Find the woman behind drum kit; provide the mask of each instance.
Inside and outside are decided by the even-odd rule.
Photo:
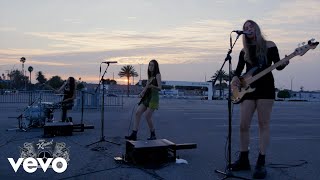
[[[67,111],[72,109],[72,108],[74,104],[74,100],[76,97],[76,83],[74,77],[69,77],[65,83],[55,92],[58,93],[63,93],[63,99],[61,102],[61,106],[62,112],[61,121],[64,122],[68,121],[67,118]]]

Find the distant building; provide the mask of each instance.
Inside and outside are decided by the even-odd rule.
[[[163,91],[161,93],[162,95],[177,96],[194,96],[207,97],[204,99],[212,100],[212,94],[213,96],[212,89],[212,82],[199,82],[179,81],[162,81],[162,87]]]
[[[294,91],[292,92],[291,93],[291,98],[287,99],[290,100],[294,100],[311,101],[320,101],[320,91]]]
[[[174,97],[181,96],[192,96],[207,97],[206,99],[212,100],[212,83],[210,82],[198,82],[176,81],[162,81],[162,89],[163,89],[160,93],[161,95],[166,96],[176,96]],[[110,93],[119,95],[123,95],[127,94],[127,85],[105,85],[105,87],[107,91],[107,93]],[[141,92],[143,87],[138,85],[130,85],[129,87],[130,95],[137,95]],[[86,87],[88,91],[95,91],[98,85],[96,84],[87,84]],[[102,85],[100,85],[99,89],[102,89]],[[144,84],[142,83],[137,83],[140,84]]]
[[[105,90],[106,88],[107,93],[119,95],[123,95],[127,94],[127,85],[110,84],[106,84],[108,85],[105,85]],[[129,89],[130,93],[128,94],[133,95],[137,95],[142,91],[142,87],[141,86],[133,85],[129,85]],[[98,84],[87,84],[86,87],[89,92],[92,92],[96,90],[98,86]],[[102,84],[100,84],[98,90],[103,88]]]

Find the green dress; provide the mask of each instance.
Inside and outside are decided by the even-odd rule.
[[[145,94],[145,95],[141,100],[139,103],[139,106],[141,103],[145,106],[151,109],[158,109],[159,105],[159,90],[154,88],[148,88],[148,89]],[[156,79],[154,79],[151,84],[155,85],[156,86],[157,86],[157,82]]]

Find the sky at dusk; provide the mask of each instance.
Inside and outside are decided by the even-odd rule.
[[[281,58],[295,50],[299,44],[313,38],[319,41],[320,19],[320,0],[312,0],[295,1],[289,0],[245,0],[241,1],[233,0],[93,0],[32,0],[28,1],[14,0],[0,0],[0,74],[5,73],[13,69],[21,69],[20,57],[26,57],[25,69],[30,66],[34,68],[32,80],[35,83],[34,74],[39,71],[43,72],[47,79],[56,74],[64,79],[70,76],[92,83],[99,83],[100,62],[109,61],[119,61],[109,66],[106,78],[115,78],[120,84],[125,82],[125,78],[119,78],[118,73],[123,65],[133,65],[142,79],[146,78],[147,64],[152,59],[156,59],[159,63],[163,81],[193,81],[202,82],[209,79],[222,65],[229,48],[229,38],[232,30],[241,30],[244,22],[248,19],[256,21],[260,26],[266,38],[275,42],[278,47]],[[306,90],[320,90],[320,58],[320,47],[309,51],[303,56],[294,57],[283,71],[274,71],[276,87],[280,89],[290,89],[291,81],[293,90],[300,90],[301,85]],[[239,52],[242,47],[242,38],[239,38],[233,50],[232,57],[232,68],[235,69],[238,61]],[[107,64],[101,64],[102,74]],[[232,39],[236,39],[236,34],[232,33]],[[228,71],[227,63],[224,70]],[[137,76],[136,81],[141,78]]]

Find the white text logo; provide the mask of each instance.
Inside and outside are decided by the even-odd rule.
[[[48,169],[52,161],[52,165],[51,166],[53,170],[57,173],[62,173],[66,170],[68,165],[66,160],[62,158],[58,158],[52,159],[54,158],[48,158],[45,163],[42,158],[32,158],[30,157],[25,159],[23,158],[19,158],[17,162],[14,161],[13,158],[8,158],[9,161],[14,171],[15,171],[16,173],[23,162],[23,167],[26,172],[31,173],[35,172],[39,166],[40,166],[45,173],[47,169]]]

